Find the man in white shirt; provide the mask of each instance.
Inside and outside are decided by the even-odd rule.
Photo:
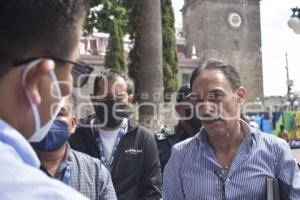
[[[40,162],[28,142],[39,142],[44,138],[64,102],[64,97],[70,93],[73,81],[71,76],[72,66],[79,72],[84,66],[76,61],[81,28],[85,14],[86,6],[85,0],[53,0],[49,1],[29,0],[2,0],[0,4],[0,94],[0,152],[0,200],[13,199],[87,199],[83,196],[63,183],[51,179],[39,170]],[[74,86],[82,86],[83,82],[79,82],[74,76]]]

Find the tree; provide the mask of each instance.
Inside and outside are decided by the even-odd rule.
[[[176,91],[178,86],[177,80],[177,76],[179,67],[178,64],[178,60],[176,48],[176,41],[174,23],[175,23],[173,10],[171,0],[161,0],[162,29],[163,45],[163,75],[164,91],[165,97],[168,97],[167,93],[171,93]],[[137,0],[132,0],[127,6],[129,14],[129,19],[128,30],[130,34],[131,38],[134,42],[134,46],[129,55],[131,61],[128,67],[129,69],[129,74],[131,78],[136,79],[137,74],[139,70],[143,70],[139,65],[139,60],[141,55],[140,44],[140,35],[139,31],[141,19],[141,1]],[[139,81],[135,81],[135,90],[138,91],[140,86]],[[165,98],[166,102],[170,100],[169,98]]]
[[[176,47],[176,43],[174,23],[174,15],[172,5],[170,0],[161,0],[161,6],[162,20],[161,18],[163,36],[163,72],[164,94],[176,91],[177,89],[178,60],[177,56]],[[142,18],[141,16],[143,9],[141,9],[142,1],[138,0],[132,0],[127,7],[129,11],[129,23],[128,30],[130,34],[131,38],[134,42],[134,46],[129,55],[130,59],[129,70],[129,74],[132,79],[135,80],[135,91],[140,94],[141,88],[145,83],[144,78],[139,79],[140,74],[147,74],[147,76],[152,78],[157,76],[148,71],[144,71],[144,66],[142,65],[140,60],[142,55],[143,43],[141,40],[141,31],[143,28],[141,25]],[[141,103],[142,101],[140,96],[141,95],[136,95],[136,99]],[[145,45],[146,50],[150,46]],[[164,100],[169,100],[168,97]],[[169,96],[167,94],[165,97]]]
[[[163,60],[164,88],[165,100],[167,101],[171,100],[168,97],[167,93],[171,93],[176,91],[178,87],[177,79],[178,69],[179,69],[177,53],[176,49],[176,45],[175,28],[174,26],[175,22],[173,9],[171,0],[161,0],[162,23],[162,27],[163,47]]]
[[[110,42],[107,54],[106,63],[111,63],[105,65],[111,65],[118,66],[114,60],[108,58],[109,54],[113,58],[118,57],[114,52],[116,47],[112,44],[117,44],[118,39],[114,39],[125,33],[129,33],[130,37],[134,44],[129,56],[129,62],[128,69],[129,75],[134,81],[135,93],[136,100],[142,105],[145,103],[152,103],[155,107],[155,113],[152,108],[144,106],[141,107],[139,114],[140,123],[152,129],[158,129],[162,124],[164,120],[153,121],[159,107],[164,99],[163,92],[174,92],[177,88],[177,83],[178,63],[176,51],[176,46],[174,24],[174,14],[172,8],[171,0],[124,0],[120,1],[114,0],[102,0],[103,10],[96,15],[90,14],[88,20],[94,23],[87,22],[87,29],[94,26],[95,22],[101,25],[99,30],[106,31],[102,28],[113,26],[115,34],[110,36]],[[114,24],[108,20],[113,12],[115,16],[121,16],[116,14],[110,5],[114,5],[117,3],[123,5],[129,18],[118,17],[121,23]],[[125,27],[124,19],[128,22]],[[103,20],[108,23],[98,22]],[[117,26],[122,26],[118,31]],[[118,34],[119,30],[124,32]],[[164,59],[162,65],[162,54]],[[161,34],[163,24],[163,34]],[[163,11],[163,17],[160,16]],[[154,124],[158,124],[155,128]],[[112,33],[111,28],[109,33]],[[163,46],[162,44],[163,37]]]
[[[163,102],[163,83],[162,60],[162,45],[161,22],[161,7],[160,0],[139,0],[140,5],[135,5],[140,9],[139,18],[139,26],[136,31],[135,39],[135,43],[139,48],[136,52],[137,61],[131,60],[132,62],[136,62],[135,65],[139,70],[134,69],[135,73],[134,81],[137,86],[135,91],[138,95],[140,104],[139,115],[139,123],[153,130],[159,130],[163,124],[163,118],[157,118],[162,116],[159,109]],[[146,104],[150,105],[152,106],[146,106]]]
[[[133,42],[133,47],[129,53],[129,60],[128,69],[129,77],[134,80],[134,87],[135,91],[140,91],[140,86],[142,82],[140,84],[138,77],[139,71],[141,71],[142,67],[140,66],[141,48],[140,44],[141,40],[140,32],[141,12],[141,5],[140,0],[133,0],[124,4],[127,9],[129,14],[129,22],[130,22],[127,27],[127,30],[130,36],[130,38]],[[137,102],[140,102],[140,97],[136,92],[134,97]]]
[[[110,34],[107,50],[106,51],[105,62],[104,66],[107,68],[116,68],[120,70],[125,71],[126,67],[123,43],[124,32],[127,26],[128,22],[127,13],[126,9],[122,5],[122,1],[116,0],[103,0],[101,1],[97,0],[93,0],[90,4],[95,6],[91,8],[86,20],[85,27],[85,34],[92,34],[95,28],[102,31]],[[100,2],[102,4],[96,4]]]
[[[108,42],[108,46],[106,50],[105,61],[105,62],[104,66],[107,68],[116,68],[124,72],[126,71],[125,58],[124,54],[123,41],[123,32],[119,26],[114,22],[116,21],[112,21],[111,27],[112,25],[110,36]]]

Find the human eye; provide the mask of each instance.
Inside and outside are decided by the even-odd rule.
[[[212,93],[208,93],[207,98],[208,100],[213,102],[217,102],[222,100],[223,94],[219,92],[210,92]]]
[[[191,94],[189,98],[190,101],[195,104],[196,103],[197,103],[202,101],[201,96],[195,93],[191,93]]]

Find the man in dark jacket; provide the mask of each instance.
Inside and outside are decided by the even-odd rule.
[[[172,127],[163,128],[160,132],[155,134],[158,148],[162,172],[171,155],[171,149],[173,145],[195,135],[199,130],[202,124],[200,120],[196,118],[196,114],[194,111],[194,107],[190,101],[189,97],[191,93],[190,85],[187,84],[180,87],[177,93],[176,98],[176,102],[175,109],[179,117],[178,123]]]
[[[127,118],[128,114],[127,110],[128,104],[128,89],[125,78],[121,73],[116,70],[110,69],[104,72],[99,76],[96,77],[94,85],[94,94],[90,96],[96,113],[95,118],[90,119],[87,126],[79,126],[76,131],[71,137],[69,141],[72,148],[100,159],[110,172],[118,199],[120,200],[157,199],[161,199],[160,166],[158,152],[154,137],[147,129],[134,123]]]

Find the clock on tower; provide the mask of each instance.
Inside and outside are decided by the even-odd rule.
[[[227,20],[228,24],[232,27],[230,28],[236,29],[240,28],[242,24],[242,18],[240,14],[236,12],[229,12],[227,19],[228,21]]]

